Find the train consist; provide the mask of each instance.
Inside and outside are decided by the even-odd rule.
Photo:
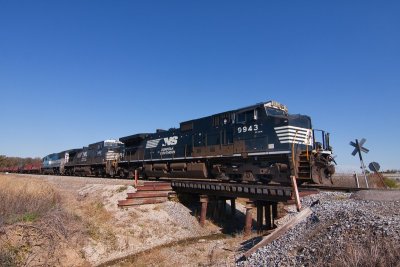
[[[158,130],[154,133],[141,133],[119,138],[119,140],[107,140],[89,145],[80,149],[73,149],[49,155],[43,158],[40,172],[46,174],[75,175],[89,175],[115,177],[130,177],[136,169],[143,178],[170,178],[215,179],[222,181],[231,181],[253,183],[267,183],[274,182],[282,184],[290,183],[290,175],[296,175],[298,183],[309,182],[320,184],[330,179],[335,170],[333,163],[332,149],[329,143],[329,133],[313,129],[310,116],[289,114],[285,106],[274,101],[270,101],[250,106],[180,123],[180,127],[167,130]],[[315,141],[317,132],[321,142]]]

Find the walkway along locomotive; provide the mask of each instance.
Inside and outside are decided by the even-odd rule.
[[[242,182],[260,182],[264,183],[275,182],[283,184],[290,183],[290,176],[295,175],[299,183],[310,182],[321,184],[330,179],[335,170],[333,165],[332,150],[329,143],[329,133],[319,130],[313,130],[310,116],[289,114],[285,106],[274,101],[270,101],[250,106],[180,123],[180,128],[173,128],[167,131],[159,130],[155,133],[144,133],[123,137],[118,140],[125,144],[124,155],[112,165],[112,173],[126,177],[137,169],[144,177],[193,178],[203,178]],[[317,131],[321,134],[322,142],[316,142],[314,138]]]

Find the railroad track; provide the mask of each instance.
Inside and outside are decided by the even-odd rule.
[[[347,187],[329,186],[311,185],[302,185],[298,187],[299,191],[315,190],[324,191],[330,191],[349,192],[368,191],[368,190],[372,191],[377,190],[385,190],[385,188],[367,188]],[[391,190],[397,190],[395,189],[388,189]]]
[[[166,179],[160,179],[160,181],[176,183],[178,182],[189,183],[198,184],[196,183],[211,184],[209,185],[217,184],[222,186],[225,185],[243,185],[255,188],[258,186],[261,188],[264,187],[284,188],[291,187],[290,185],[268,184],[254,183],[255,184],[249,183],[241,183],[229,181],[220,181],[213,179],[198,179],[176,178],[168,178]],[[299,185],[298,188],[299,191],[306,191],[313,190],[326,191],[349,192],[353,192],[371,190],[385,190],[385,188],[371,188],[359,187],[361,188],[353,187],[332,186],[320,185]],[[388,189],[391,190],[396,190],[394,189]]]

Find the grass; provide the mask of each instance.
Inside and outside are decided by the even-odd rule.
[[[350,241],[339,251],[335,251],[335,246],[330,246],[322,249],[320,259],[324,259],[324,255],[340,255],[340,257],[333,257],[331,262],[324,260],[320,260],[313,266],[319,267],[326,266],[339,267],[343,266],[352,267],[362,267],[395,266],[399,266],[400,258],[400,245],[388,237],[379,237],[371,235],[365,242],[359,243],[354,241]]]
[[[2,220],[0,223],[11,224],[22,221],[27,222],[33,222],[45,214],[57,205],[60,201],[60,196],[58,192],[46,182],[27,178],[20,178],[16,179],[11,177],[0,176],[0,216]]]
[[[122,186],[120,187],[115,191],[118,193],[120,193],[126,190],[127,190],[128,187],[126,186]]]
[[[390,178],[384,177],[384,183],[390,188],[394,188],[392,189],[399,188],[399,186],[396,180]]]
[[[88,203],[82,206],[82,215],[84,219],[87,233],[91,238],[95,240],[99,240],[106,239],[107,234],[104,233],[108,230],[107,224],[112,217],[110,213],[104,208],[104,204],[99,200],[93,200]]]
[[[64,208],[59,191],[46,181],[33,178],[0,175],[0,266],[40,266],[44,265],[49,266],[56,266],[59,259],[65,251],[58,249],[63,246],[74,248],[83,242],[80,222],[75,214],[67,212]]]
[[[11,249],[1,246],[0,249],[0,266],[10,266],[8,267],[18,266],[18,262],[19,262],[16,256],[17,256]]]
[[[27,213],[22,216],[22,221],[27,222],[33,222],[37,220],[39,216],[39,214],[32,212],[34,213]]]
[[[107,252],[114,251],[118,249],[118,238],[113,226],[112,220],[113,216],[111,212],[106,209],[101,197],[97,196],[93,198],[88,198],[84,201],[81,201],[79,209],[76,210],[82,220],[83,227],[82,228],[87,237],[95,241],[104,245]]]

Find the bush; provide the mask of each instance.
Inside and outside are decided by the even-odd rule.
[[[396,180],[390,178],[384,177],[384,183],[390,188],[398,188],[398,185]]]

